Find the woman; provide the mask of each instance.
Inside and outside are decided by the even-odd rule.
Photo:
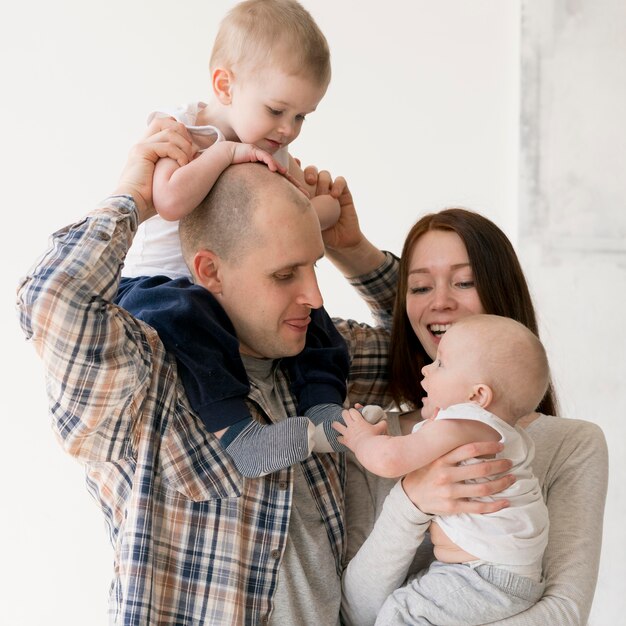
[[[512,317],[537,333],[536,317],[524,276],[511,243],[495,224],[475,213],[461,209],[450,209],[421,218],[409,232],[402,254],[392,328],[390,363],[392,393],[397,404],[411,411],[389,416],[389,430],[392,434],[407,433],[420,418],[422,367],[434,359],[441,335],[460,318],[482,312]],[[550,515],[550,538],[542,563],[546,586],[543,598],[531,609],[498,623],[513,626],[568,625],[585,624],[591,607],[597,576],[607,482],[607,449],[602,431],[593,423],[556,417],[555,394],[551,386],[536,412],[522,420],[536,447],[533,469],[540,482]],[[354,460],[349,467],[346,505],[349,537],[348,558],[353,557],[344,575],[344,620],[360,626],[373,623],[383,601],[413,573],[427,566],[432,558],[431,545],[423,540],[430,518],[420,512],[454,513],[455,502],[462,493],[463,468],[455,467],[461,455],[455,451],[426,468],[405,477],[399,484],[365,473]],[[380,542],[388,547],[381,560]]]

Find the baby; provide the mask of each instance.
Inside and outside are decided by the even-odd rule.
[[[533,441],[515,423],[536,409],[546,391],[549,379],[549,368],[544,348],[537,337],[523,325],[509,318],[482,314],[467,317],[455,323],[442,337],[435,362],[423,368],[423,418],[409,435],[394,437],[381,434],[381,427],[371,426],[354,408],[344,412],[345,425],[335,424],[342,443],[352,450],[365,469],[381,476],[399,477],[429,463],[457,447],[475,441],[500,440],[505,446],[499,457],[512,459],[516,483],[498,495],[511,501],[509,507],[488,515],[459,515],[433,516],[430,529],[436,561],[388,597],[379,614],[376,624],[482,624],[511,616],[532,606],[543,594],[542,557],[548,538],[548,514],[537,479],[532,475]]]

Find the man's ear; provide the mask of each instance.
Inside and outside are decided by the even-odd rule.
[[[493,400],[493,392],[490,386],[486,384],[482,383],[478,383],[472,388],[472,392],[470,395],[469,400],[478,403],[482,407],[486,409],[490,406]]]
[[[220,266],[221,260],[219,256],[211,250],[204,249],[196,252],[193,262],[194,266],[194,273],[196,277],[196,282],[202,285],[209,291],[215,295],[221,294],[222,290]]]
[[[229,105],[232,101],[232,94],[233,76],[231,72],[223,68],[217,67],[212,74],[212,85],[214,93],[219,102],[224,105]]]

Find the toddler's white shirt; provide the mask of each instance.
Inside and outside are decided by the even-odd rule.
[[[140,224],[125,260],[121,276],[130,277],[165,275],[173,279],[183,277],[191,279],[191,273],[184,262],[178,232],[178,221],[167,221],[157,215]],[[218,141],[225,140],[224,135],[217,127],[209,125],[197,126],[196,122],[199,112],[208,105],[202,102],[195,102],[170,110],[162,110],[151,113],[147,121],[148,125],[154,118],[173,117],[184,124],[191,134],[194,145],[200,153]],[[289,164],[289,156],[287,148],[283,147],[272,156],[286,168]]]

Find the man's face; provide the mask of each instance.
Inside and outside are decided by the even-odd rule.
[[[286,194],[270,193],[254,213],[255,233],[248,236],[256,238],[245,245],[245,253],[229,261],[220,260],[221,291],[217,296],[233,324],[240,342],[240,353],[256,357],[275,358],[297,355],[304,347],[311,309],[320,308],[323,303],[315,272],[315,264],[323,254],[324,249],[317,216],[310,206],[304,211],[293,207],[293,199]]]

